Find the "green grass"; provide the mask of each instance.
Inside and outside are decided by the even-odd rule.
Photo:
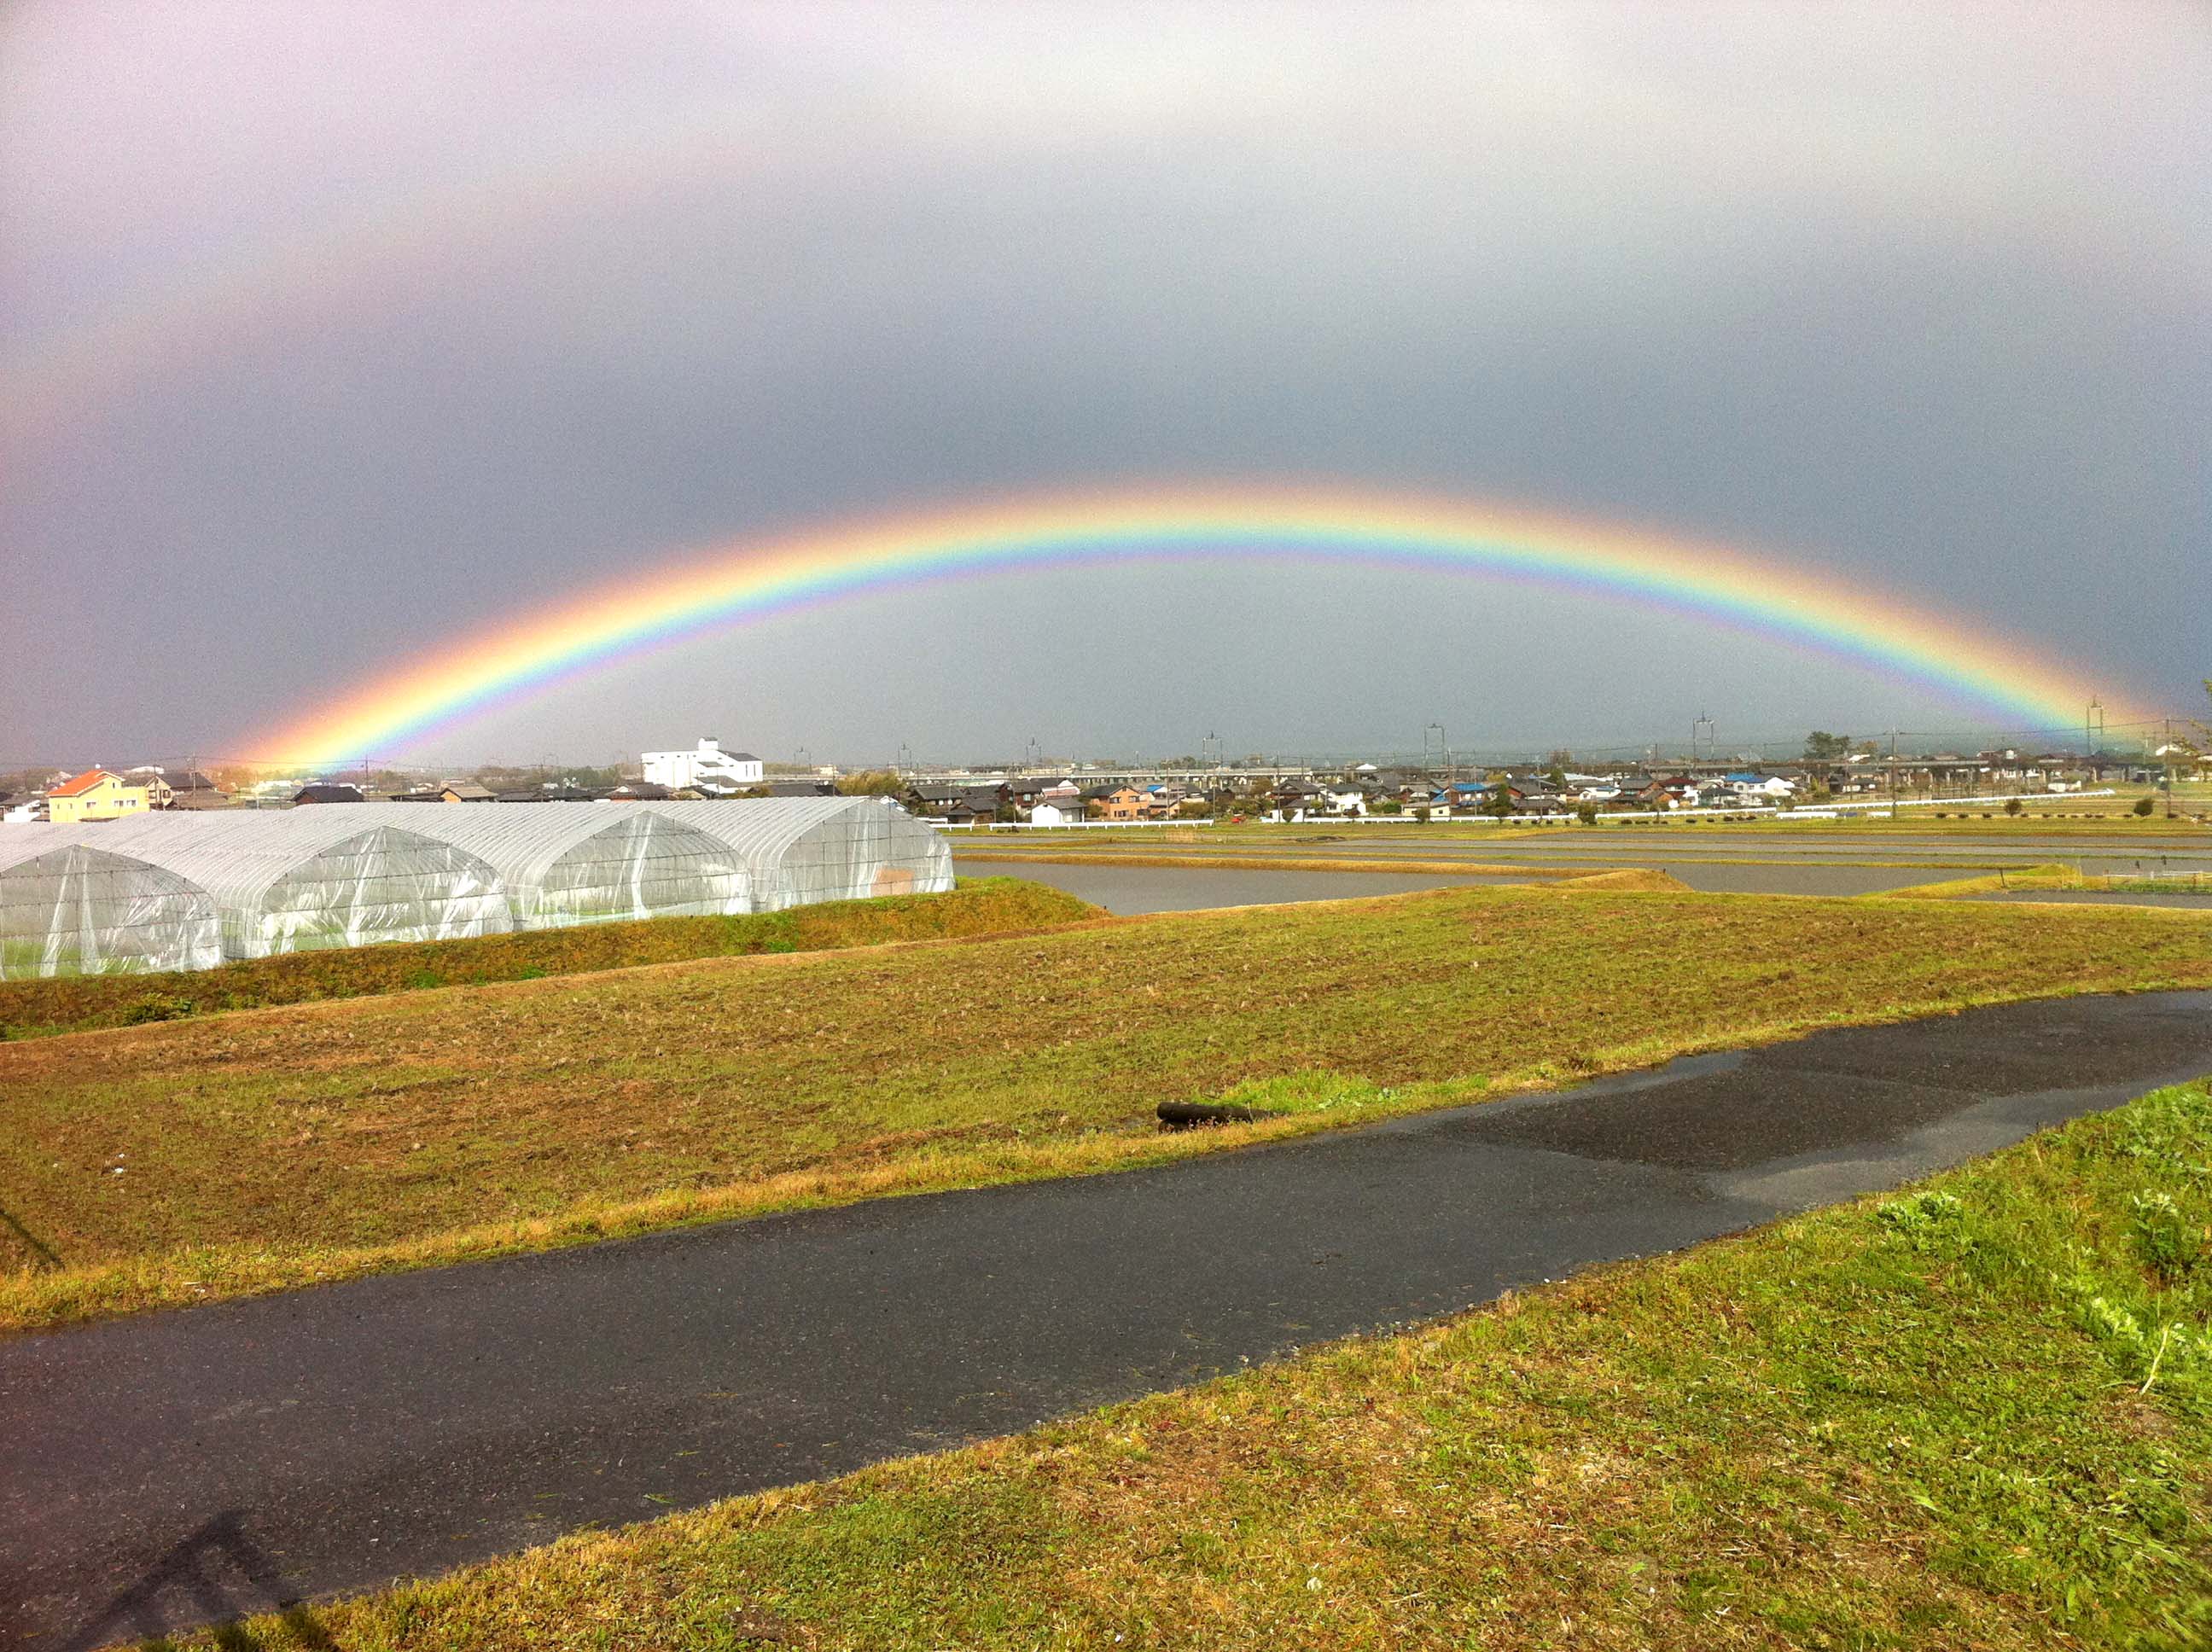
[[[0,1041],[178,1019],[210,1013],[425,989],[452,984],[485,984],[700,958],[824,950],[909,940],[952,938],[1049,926],[1100,916],[1097,909],[1057,890],[1005,877],[963,881],[950,893],[830,903],[746,916],[671,918],[586,925],[473,938],[309,950],[189,973],[84,976],[0,982]]]
[[[486,1652],[800,1645],[828,1652],[939,1648],[1474,1649],[1819,1649],[1823,1652],[2200,1648],[2212,1642],[2212,1094],[2203,1083],[2161,1092],[1886,1200],[1867,1200],[1667,1258],[1599,1270],[1405,1335],[1351,1341],[1206,1386],[1110,1408],[1013,1438],[562,1542],[422,1583],[196,1638],[195,1646]]]
[[[2130,893],[2212,893],[2212,879],[2196,872],[2166,877],[2084,873],[2078,867],[2054,862],[1970,878],[1952,879],[1856,897],[1861,899],[1958,899],[2014,891],[2072,891]]]
[[[34,1325],[805,1204],[1126,1166],[1380,1113],[1436,1106],[1841,1023],[1892,1019],[2017,997],[2212,983],[2212,926],[2200,914],[2142,909],[2049,909],[1592,890],[1490,888],[1284,908],[1166,914],[957,944],[715,959],[555,979],[417,991],[0,1045],[0,1327]],[[1158,1136],[1154,1105],[1298,1074],[1324,1075],[1345,1104],[1198,1140]]]

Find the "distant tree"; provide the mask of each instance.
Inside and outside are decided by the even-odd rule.
[[[1373,812],[1382,815],[1397,815],[1401,812],[1402,805],[1399,800],[1393,799],[1386,799],[1377,801],[1373,806]]]
[[[1555,761],[1547,773],[1547,779],[1553,787],[1563,789],[1566,783],[1566,774],[1563,765]]]
[[[1510,787],[1501,779],[1485,794],[1480,807],[1482,813],[1501,818],[1509,816],[1513,812],[1514,802]]]
[[[1807,738],[1802,755],[1804,760],[1810,762],[1826,762],[1839,761],[1850,754],[1851,742],[1847,735],[1814,730]]]
[[[850,796],[878,796],[897,798],[903,796],[908,787],[897,771],[888,769],[870,769],[855,772],[842,776],[836,783],[839,793]]]
[[[2023,805],[2017,797],[2007,800],[2004,805],[2004,812],[2009,817],[2018,817],[2022,811]]]
[[[2147,817],[2154,813],[2155,805],[2154,799],[2148,795],[2137,799],[2132,809],[2133,814],[2140,817]]]
[[[1594,826],[1598,823],[1599,811],[1595,802],[1586,801],[1578,805],[1575,811],[1575,817],[1580,823],[1585,826]]]

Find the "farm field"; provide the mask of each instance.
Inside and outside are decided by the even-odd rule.
[[[1115,1406],[1018,1436],[561,1542],[428,1582],[191,1637],[190,1646],[564,1648],[796,1644],[828,1649],[1074,1646],[1272,1648],[2186,1648],[2212,1634],[2212,1351],[2202,1145],[2212,1127],[2212,1092],[2200,1083],[2160,1092],[1893,1195],[1799,1218],[1683,1254],[1601,1269],[1403,1334],[1354,1339],[1203,1387]]]
[[[1862,903],[1600,889],[1497,887],[1296,907],[1158,916],[958,944],[703,960],[561,978],[410,992],[0,1044],[0,1175],[8,1189],[0,1325],[31,1326],[796,1206],[1106,1169],[1641,1066],[1683,1052],[1765,1042],[1829,1023],[1899,1018],[2009,999],[2212,982],[2212,928],[2200,914],[2127,909],[2032,912],[1940,902]],[[1157,1102],[1226,1096],[1260,1099],[1291,1116],[1193,1140],[1155,1133]]]

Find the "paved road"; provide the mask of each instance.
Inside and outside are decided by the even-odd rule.
[[[1745,1054],[1690,1059],[1655,1072],[1132,1173],[793,1214],[0,1341],[0,1644],[80,1648],[378,1583],[540,1541],[586,1521],[617,1521],[1026,1426],[1045,1418],[1194,1380],[1316,1340],[1458,1309],[1584,1265],[1680,1247],[1805,1206],[1897,1183],[2212,1066],[2212,993],[1999,1007],[1903,1027],[1836,1031]]]

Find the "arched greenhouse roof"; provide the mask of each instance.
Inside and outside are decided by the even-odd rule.
[[[426,940],[504,932],[514,926],[501,880],[487,862],[463,849],[414,831],[365,817],[361,805],[330,805],[275,811],[238,810],[213,813],[165,811],[76,827],[82,842],[135,857],[182,876],[208,891],[222,916],[226,955],[234,957],[391,940]]]
[[[737,853],[705,831],[634,802],[484,804],[392,803],[335,805],[356,817],[404,829],[467,851],[489,865],[502,882],[516,924],[533,927],[670,915],[721,915],[751,911],[749,872]]]
[[[0,981],[89,974],[160,972],[211,968],[223,961],[218,908],[207,893],[184,877],[145,861],[78,841],[72,829],[25,824],[0,829]]]
[[[741,855],[750,874],[754,908],[766,912],[813,902],[893,894],[942,892],[953,887],[950,847],[938,833],[888,799],[869,796],[747,799],[690,802],[653,802],[641,805],[707,831]]]

